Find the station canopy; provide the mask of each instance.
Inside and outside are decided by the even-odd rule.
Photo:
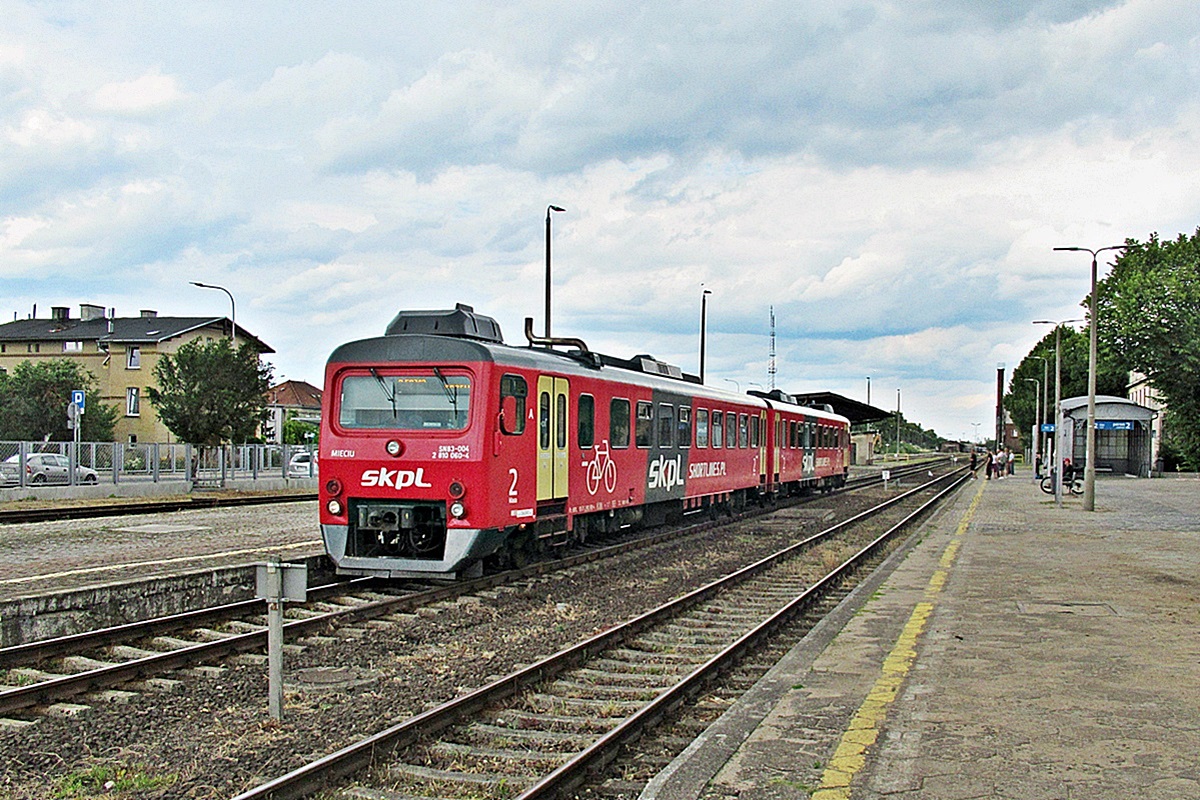
[[[1098,394],[1095,399],[1096,405],[1096,422],[1148,421],[1154,419],[1158,412],[1126,398]],[[1062,399],[1061,405],[1064,415],[1072,419],[1086,420],[1088,397],[1084,396]]]
[[[872,422],[892,418],[895,413],[831,392],[813,392],[811,393],[798,393],[793,395],[800,405],[815,407],[830,406],[834,412],[849,419],[852,424]]]

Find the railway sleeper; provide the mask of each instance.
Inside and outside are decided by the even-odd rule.
[[[720,645],[731,641],[730,633],[735,630],[744,630],[744,628],[714,629],[706,629],[694,628],[692,629],[679,629],[643,634],[638,640],[659,644],[668,644],[675,643],[694,646],[713,645]]]
[[[556,694],[574,696],[590,696],[600,698],[648,702],[658,695],[659,688],[655,687],[603,684],[598,684],[568,679],[559,679],[552,682],[548,688],[550,692]]]
[[[634,659],[618,658],[611,652],[604,656],[589,662],[591,668],[606,674],[623,674],[632,673],[646,675],[677,675],[689,672],[695,667],[690,661],[684,663],[674,662],[646,663]]]
[[[495,765],[497,761],[520,765],[523,770],[525,765],[533,765],[539,768],[556,767],[568,759],[571,754],[538,749],[512,748],[497,746],[486,746],[440,741],[433,744],[427,751],[430,755],[449,762],[462,769],[469,770],[474,766]]]
[[[453,797],[448,793],[443,793],[441,785],[460,787],[465,784],[477,787],[497,788],[501,787],[521,791],[533,782],[529,779],[522,780],[511,775],[479,772],[475,773],[461,772],[417,765],[405,763],[397,763],[388,765],[386,772],[389,778],[402,782],[421,781],[420,788],[432,792],[432,797]]]
[[[533,705],[535,710],[549,712],[565,710],[619,720],[643,707],[644,702],[591,697],[566,696],[549,693],[535,693],[527,698],[527,702]]]
[[[639,647],[632,643],[628,646],[607,651],[603,654],[603,658],[637,665],[640,670],[647,670],[653,666],[676,665],[682,664],[693,667],[701,662],[684,654],[672,653],[667,653]]]
[[[581,668],[573,671],[573,675],[593,685],[617,684],[629,686],[643,686],[653,688],[662,688],[673,684],[675,680],[664,680],[664,673],[658,672],[653,673],[629,671],[610,671],[594,668]]]
[[[577,734],[581,731],[604,733],[616,726],[621,720],[617,718],[601,718],[594,715],[583,715],[553,714],[526,709],[509,708],[502,711],[497,717],[497,724],[520,729],[533,729],[552,732],[566,731]]]
[[[467,733],[471,738],[477,737],[503,741],[508,740],[524,741],[541,749],[552,749],[556,747],[569,748],[573,751],[581,750],[592,743],[596,737],[569,731],[559,731],[523,728],[514,728],[475,722],[469,725]]]

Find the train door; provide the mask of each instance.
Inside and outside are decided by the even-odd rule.
[[[538,450],[537,475],[537,498],[539,502],[566,498],[568,486],[568,395],[569,383],[567,379],[548,376],[538,376]]]
[[[760,485],[762,487],[766,487],[768,483],[768,466],[766,456],[767,440],[767,416],[765,410],[760,412],[758,424],[755,430],[758,447],[758,458]]]

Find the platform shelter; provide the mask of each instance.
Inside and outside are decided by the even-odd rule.
[[[1113,396],[1096,395],[1096,471],[1150,477],[1155,443],[1152,423],[1158,412],[1127,399]],[[1086,432],[1088,399],[1086,395],[1061,400],[1066,439],[1064,453],[1070,453],[1073,463],[1083,466],[1086,456]]]

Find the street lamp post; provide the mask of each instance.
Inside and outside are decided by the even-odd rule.
[[[1040,471],[1037,465],[1040,463],[1040,457],[1039,440],[1040,436],[1042,407],[1040,403],[1041,397],[1041,381],[1034,378],[1023,378],[1025,382],[1034,382],[1036,387],[1035,400],[1035,413],[1034,434],[1032,438],[1032,453],[1035,466],[1035,479],[1039,477],[1038,472]]]
[[[740,382],[734,379],[725,378],[724,380],[731,383],[735,384],[735,390],[740,394]]]
[[[219,290],[223,292],[229,297],[231,304],[231,342],[236,350],[236,305],[232,293],[226,288],[221,286],[192,281],[191,285],[202,288],[207,288]]]
[[[1061,399],[1061,359],[1060,332],[1062,326],[1082,321],[1077,319],[1063,321],[1037,320],[1033,324],[1055,324],[1055,419],[1054,442],[1054,457],[1053,480],[1056,507],[1061,508],[1062,502],[1063,460],[1062,447],[1063,442]]]
[[[1048,374],[1048,359],[1036,356],[1030,356],[1030,359],[1041,360],[1043,363],[1042,399],[1043,421],[1049,416],[1049,412],[1048,393],[1049,389]],[[1040,442],[1045,442],[1048,438],[1043,435],[1039,427],[1038,437]],[[1039,451],[1048,456],[1049,451],[1049,447],[1041,446]]]
[[[551,212],[565,212],[564,208],[548,204],[545,223],[545,335],[546,340],[551,337]]]
[[[1129,245],[1117,245],[1094,249],[1079,247],[1057,247],[1052,249],[1057,251],[1086,252],[1092,254],[1091,271],[1091,285],[1089,299],[1090,330],[1089,341],[1088,406],[1087,417],[1083,506],[1086,511],[1095,511],[1095,405],[1097,362],[1097,257],[1100,252],[1125,249]]]
[[[704,385],[705,373],[706,341],[706,327],[707,297],[711,294],[710,290],[704,289],[702,292],[702,300],[700,330],[700,341],[699,372],[700,384]]]

